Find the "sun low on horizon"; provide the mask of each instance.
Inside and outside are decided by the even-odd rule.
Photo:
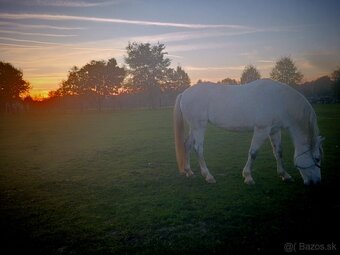
[[[49,91],[57,89],[62,81],[67,79],[68,71],[74,66],[80,67],[93,60],[107,60],[114,57],[120,67],[125,65],[126,46],[131,42],[163,43],[173,66],[179,65],[188,73],[192,83],[200,79],[216,82],[227,77],[238,80],[245,66],[250,64],[256,66],[262,77],[268,77],[278,58],[285,56],[291,57],[304,75],[304,79],[308,81],[324,75],[328,75],[340,65],[340,19],[338,12],[340,5],[339,1],[290,1],[194,1],[100,0],[73,0],[69,1],[57,0],[0,0],[0,61],[8,62],[23,71],[23,76],[32,86],[30,96],[37,98],[47,98]]]

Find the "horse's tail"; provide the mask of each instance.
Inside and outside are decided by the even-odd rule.
[[[182,95],[183,94],[179,94],[176,99],[176,103],[175,103],[173,115],[174,125],[174,135],[175,141],[176,157],[179,170],[181,174],[185,174],[185,133],[183,117],[182,112],[180,107],[180,103]]]

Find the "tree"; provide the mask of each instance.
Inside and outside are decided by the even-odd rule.
[[[240,81],[241,84],[245,84],[259,79],[261,78],[261,76],[259,72],[256,68],[256,67],[252,65],[247,65],[249,66],[246,66],[242,73]]]
[[[161,93],[161,85],[166,83],[167,76],[168,72],[168,68],[171,63],[170,59],[165,57],[166,53],[164,44],[160,44],[152,45],[149,43],[140,43],[134,42],[129,44],[126,48],[127,52],[127,56],[125,58],[126,63],[129,67],[129,83],[135,90],[143,91],[147,93],[152,107],[156,106],[158,99]]]
[[[122,86],[122,83],[125,77],[126,72],[124,68],[118,67],[115,59],[113,57],[107,61],[102,60],[98,61],[93,60],[91,61],[81,68],[75,66],[71,68],[68,75],[67,80],[62,81],[60,88],[56,91],[55,95],[70,96],[77,96],[81,98],[81,101],[87,100],[90,98],[95,99],[97,108],[99,110],[101,110],[102,102],[104,97],[117,94]],[[81,104],[84,102],[80,102]]]
[[[332,81],[330,77],[326,75],[318,78],[312,81],[306,82],[301,84],[296,88],[307,97],[309,97],[312,101],[314,98],[321,97],[331,97],[333,96],[332,85]]]
[[[101,110],[102,105],[103,97],[117,94],[122,85],[122,83],[125,77],[125,69],[118,67],[115,59],[112,58],[107,61],[92,61],[79,70],[81,80],[83,84],[83,90],[87,96],[91,96],[96,99],[96,103],[98,110]]]
[[[121,86],[122,82],[125,77],[125,72],[124,68],[117,67],[116,59],[112,58],[107,61],[97,61],[93,60],[87,64],[79,70],[80,79],[82,80],[85,90],[88,91],[94,92],[98,95],[103,96],[117,94],[119,89]]]
[[[289,57],[283,57],[277,61],[275,66],[272,71],[271,70],[270,76],[272,79],[289,85],[293,85],[293,86],[298,84],[302,81],[303,77],[303,74],[299,71],[298,70],[295,64],[291,58]]]
[[[333,85],[332,83],[332,87],[334,95],[337,99],[340,99],[340,68],[336,70],[331,74],[331,78]]]
[[[63,96],[67,96],[68,95],[72,96],[73,95],[78,95],[82,94],[82,80],[80,70],[77,66],[74,66],[69,70],[67,79],[62,81],[60,88],[58,89],[58,93]]]
[[[196,83],[196,84],[209,83],[214,83],[208,80],[205,80],[199,79]]]
[[[218,84],[231,85],[236,85],[239,83],[234,79],[230,78],[226,78],[222,80],[217,82]]]
[[[11,64],[0,61],[0,102],[2,105],[2,109],[10,111],[12,104],[19,101],[21,96],[23,96],[28,93],[31,87],[29,83],[23,79],[23,72],[16,68]]]
[[[167,77],[165,82],[161,87],[163,92],[167,93],[168,92],[173,92],[177,93],[183,91],[190,86],[190,79],[187,73],[179,66],[178,65],[176,69],[168,68],[167,71]]]

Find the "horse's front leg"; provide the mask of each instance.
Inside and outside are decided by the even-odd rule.
[[[277,131],[277,132],[270,134],[270,140],[272,145],[273,151],[273,153],[276,159],[277,163],[277,171],[278,175],[282,178],[283,181],[291,181],[293,180],[291,176],[285,171],[282,158],[282,154],[281,137],[281,131]]]
[[[204,135],[205,129],[203,128],[201,128],[193,131],[194,143],[194,148],[196,152],[200,166],[202,175],[208,183],[216,183],[216,181],[214,177],[211,174],[207,167],[204,157],[203,153]]]
[[[268,128],[264,128],[260,129],[256,127],[255,126],[253,136],[251,144],[248,155],[248,159],[246,164],[243,170],[242,174],[244,178],[244,182],[247,184],[255,184],[251,174],[254,160],[256,159],[257,153],[259,149],[268,136],[269,134],[269,130]]]

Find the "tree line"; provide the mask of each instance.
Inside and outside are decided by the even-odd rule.
[[[150,43],[140,43],[132,42],[126,47],[127,55],[124,59],[127,66],[119,67],[116,60],[112,58],[107,61],[92,61],[80,68],[75,66],[69,71],[67,79],[63,81],[58,89],[49,93],[49,98],[54,101],[62,99],[75,102],[83,108],[92,104],[100,111],[104,102],[109,99],[113,100],[124,95],[139,96],[146,99],[141,105],[154,108],[166,104],[164,101],[168,96],[174,96],[185,89],[190,86],[190,80],[188,75],[179,65],[175,69],[170,67],[172,61],[166,55],[164,44],[151,45]]]
[[[131,42],[126,48],[127,54],[124,58],[125,66],[119,66],[115,58],[107,60],[93,60],[81,67],[74,66],[68,72],[67,79],[61,81],[58,89],[49,92],[49,97],[38,105],[59,108],[77,108],[81,110],[94,108],[100,111],[103,107],[117,108],[126,107],[156,107],[172,105],[177,95],[190,86],[190,79],[187,73],[179,66],[171,68],[171,61],[167,56],[165,45],[160,43],[156,44]],[[277,61],[270,74],[270,78],[290,85],[297,89],[311,99],[320,97],[340,98],[340,68],[336,70],[329,76],[320,77],[314,81],[302,83],[303,75],[290,57],[283,57]],[[17,107],[24,105],[35,104],[28,94],[31,87],[29,83],[23,79],[23,72],[12,65],[0,61],[0,99],[1,111],[15,111]],[[231,78],[226,78],[217,82],[218,84],[241,85],[261,78],[261,74],[254,65],[249,65],[244,68],[239,81]],[[197,83],[205,82],[200,79]],[[27,104],[22,104],[23,100]]]
[[[326,75],[318,78],[312,81],[302,82],[304,76],[297,68],[293,60],[289,57],[281,57],[276,63],[270,73],[270,78],[277,81],[287,84],[291,86],[306,96],[308,100],[314,103],[324,103],[339,102],[340,98],[340,68],[332,72],[330,76]],[[254,65],[247,65],[242,72],[240,80],[238,81],[229,77],[217,82],[218,84],[235,85],[242,85],[256,80],[261,79],[261,74]],[[206,81],[198,80],[198,83],[208,82]]]
[[[303,74],[298,70],[293,60],[289,57],[283,57],[277,61],[270,74],[270,78],[277,81],[293,86],[300,85],[303,78]],[[249,83],[256,80],[261,79],[261,74],[254,65],[246,65],[241,75],[240,81],[230,78],[226,78],[222,80],[217,82],[218,84],[235,85],[240,85],[244,84]],[[204,82],[201,79],[198,83]]]

